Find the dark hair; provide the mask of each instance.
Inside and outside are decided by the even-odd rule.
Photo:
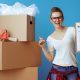
[[[63,20],[64,18],[63,13],[61,9],[57,7],[53,7],[51,10],[50,19],[53,12],[60,12],[62,15]]]

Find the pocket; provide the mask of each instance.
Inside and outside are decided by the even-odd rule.
[[[51,76],[51,80],[56,80],[56,76],[58,76],[56,74],[52,74]]]

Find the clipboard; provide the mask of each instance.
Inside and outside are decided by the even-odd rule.
[[[76,22],[75,24],[76,32],[76,44],[77,52],[80,52],[80,22]]]

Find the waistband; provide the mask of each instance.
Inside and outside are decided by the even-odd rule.
[[[51,64],[54,66],[58,66],[64,68],[75,68],[73,67],[77,68],[79,67],[72,66],[74,65],[70,66],[62,66],[55,64]]]

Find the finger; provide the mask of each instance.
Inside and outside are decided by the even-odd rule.
[[[44,39],[40,39],[39,42],[42,43],[40,42],[45,42],[45,40]]]
[[[46,42],[43,40],[42,40],[38,42],[40,43],[38,44],[42,45]]]
[[[41,42],[40,45],[42,45],[46,42]]]

